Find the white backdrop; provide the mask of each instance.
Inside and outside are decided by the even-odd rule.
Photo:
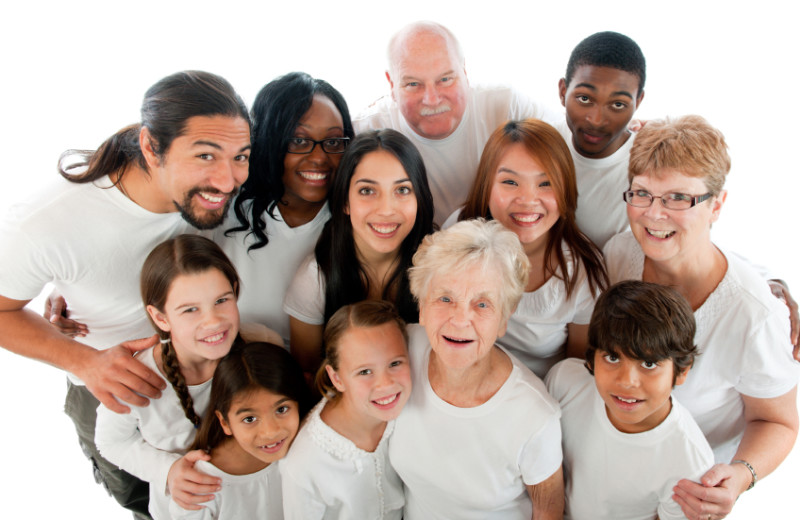
[[[715,241],[773,269],[800,295],[795,233],[798,168],[788,158],[797,145],[798,108],[796,54],[800,50],[794,18],[783,9],[787,2],[768,0],[740,9],[730,2],[549,2],[493,0],[489,2],[407,0],[394,5],[368,1],[318,2],[167,1],[107,2],[76,0],[69,2],[19,2],[0,8],[1,93],[0,158],[0,213],[55,177],[57,156],[67,148],[93,148],[122,126],[136,121],[144,90],[163,76],[182,69],[204,69],[227,77],[249,105],[262,85],[279,75],[297,69],[327,80],[344,94],[353,114],[386,92],[384,47],[391,33],[412,20],[431,19],[446,25],[463,41],[471,83],[508,83],[540,101],[558,108],[557,81],[563,74],[570,51],[582,38],[600,30],[617,30],[638,41],[648,61],[646,95],[637,116],[644,119],[691,113],[701,114],[726,134],[733,159],[728,201],[714,232]],[[61,412],[65,382],[59,371],[0,350],[0,397],[4,414],[0,437],[4,452],[0,488],[8,509],[19,517],[128,518],[91,480],[89,469],[77,446],[71,423]],[[791,483],[800,481],[800,458],[797,447],[783,467],[741,498],[731,518],[758,518],[800,511]]]

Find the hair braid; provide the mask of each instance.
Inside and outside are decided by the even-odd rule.
[[[166,376],[179,398],[186,417],[196,428],[200,426],[201,419],[196,413],[193,407],[193,400],[189,392],[178,362],[177,356],[170,340],[162,345],[162,360]]]

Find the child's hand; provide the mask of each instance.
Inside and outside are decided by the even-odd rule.
[[[189,452],[171,466],[167,479],[168,490],[172,500],[182,508],[188,510],[202,510],[202,503],[214,499],[213,493],[221,489],[221,479],[210,476],[195,469],[194,464],[200,460],[210,460],[210,456],[200,449]]]
[[[109,409],[117,413],[129,413],[131,409],[120,402],[123,401],[136,406],[147,406],[149,398],[159,398],[166,384],[162,378],[133,357],[134,353],[154,346],[158,341],[158,335],[150,337],[126,342],[106,350],[88,350],[89,354],[79,365],[81,370],[74,370],[75,375],[82,379],[92,394]]]

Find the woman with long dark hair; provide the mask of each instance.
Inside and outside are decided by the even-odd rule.
[[[322,333],[324,323],[343,305],[367,299],[383,299],[394,303],[403,319],[410,323],[418,322],[418,309],[408,288],[407,269],[422,238],[433,231],[433,202],[423,161],[416,148],[405,136],[394,130],[384,129],[360,134],[352,143],[342,159],[339,171],[334,179],[329,199],[331,218],[324,228],[314,253],[299,268],[285,298],[284,309],[290,317],[292,351],[307,372],[315,372],[322,357]]]
[[[249,176],[242,188],[228,217],[237,225],[226,231],[219,229],[214,238],[234,263],[241,276],[244,289],[240,303],[243,324],[256,323],[272,328],[288,343],[290,323],[280,307],[287,287],[301,261],[312,251],[324,224],[331,217],[326,202],[327,194],[343,153],[354,133],[348,109],[343,96],[328,83],[302,72],[292,72],[269,82],[257,95],[252,108],[253,126]]]

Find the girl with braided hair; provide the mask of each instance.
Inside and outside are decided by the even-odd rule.
[[[130,473],[150,483],[150,513],[154,519],[169,518],[167,477],[173,465],[190,447],[209,402],[212,376],[221,359],[228,354],[234,343],[240,343],[238,301],[239,280],[234,267],[219,247],[207,238],[193,235],[181,235],[158,245],[145,260],[142,270],[140,284],[143,301],[149,318],[160,338],[159,344],[136,355],[144,364],[162,375],[170,384],[158,399],[154,399],[145,407],[131,407],[131,414],[116,414],[101,405],[98,409],[96,443],[104,457]]]

